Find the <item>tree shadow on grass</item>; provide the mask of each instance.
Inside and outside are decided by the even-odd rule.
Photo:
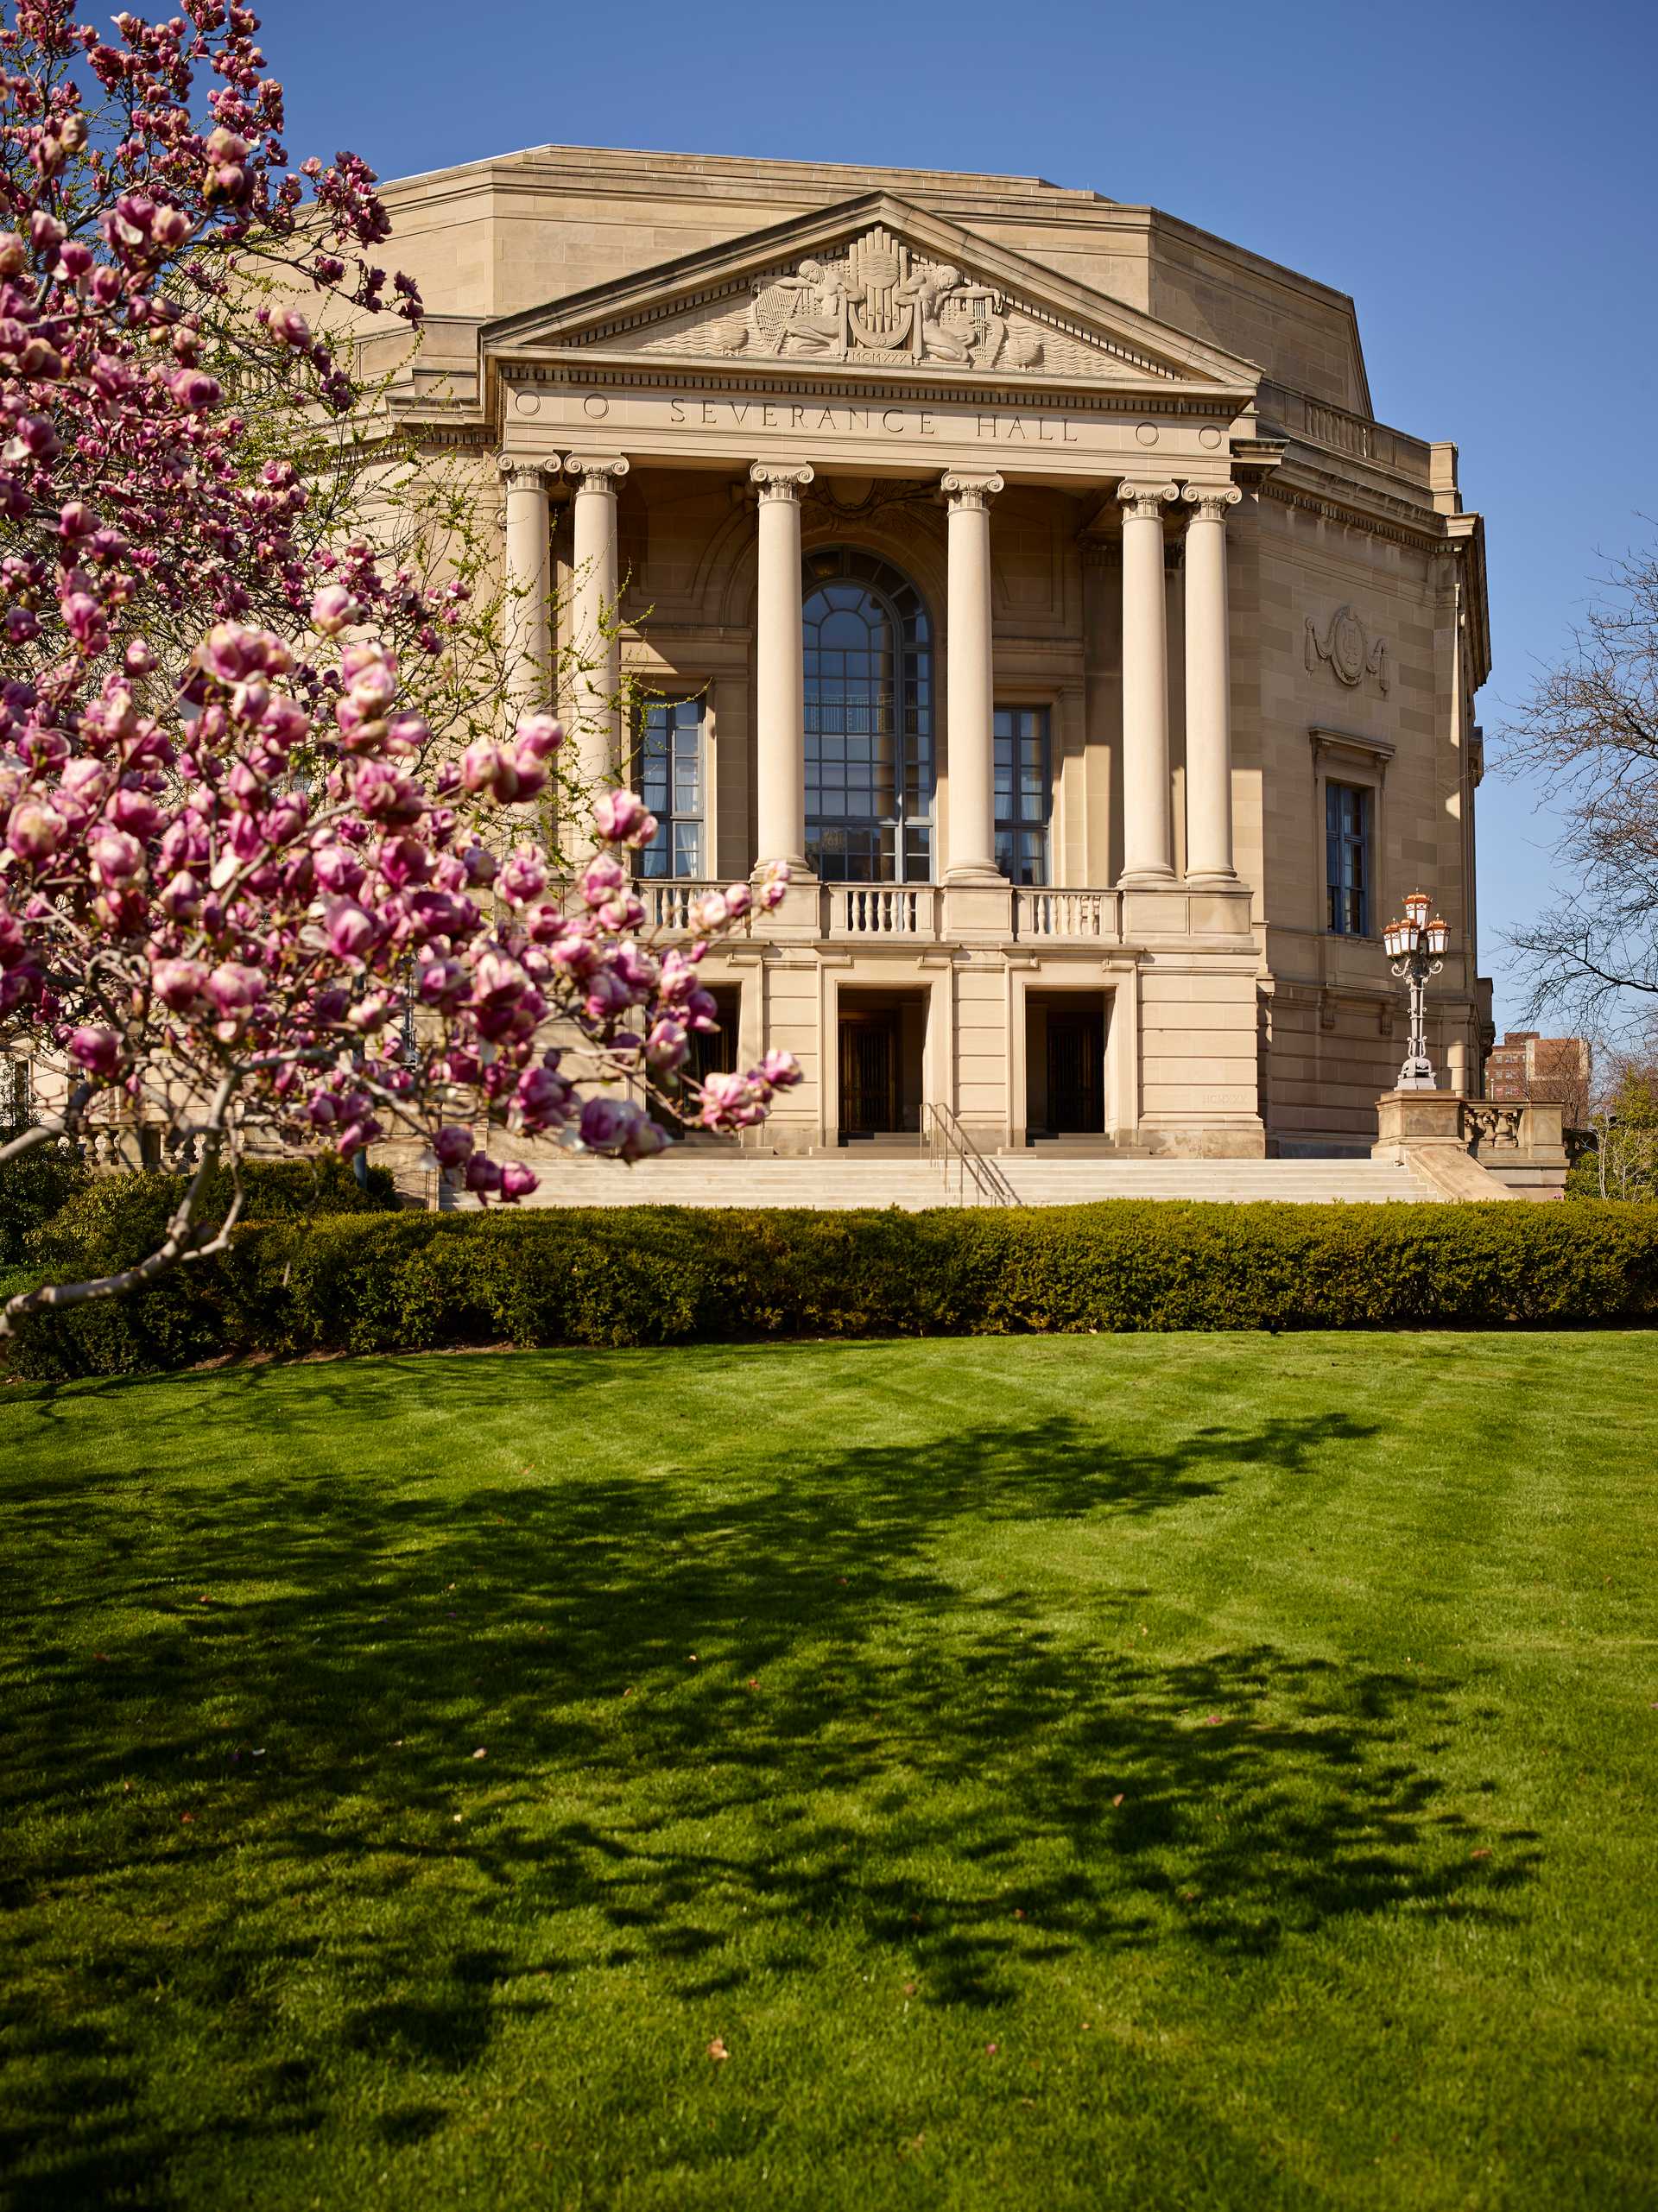
[[[170,2164],[198,2132],[230,2120],[250,2140],[313,2130],[333,2069],[356,2056],[377,2067],[387,2144],[418,2141],[446,2123],[433,2083],[465,2074],[513,2023],[531,2023],[571,1978],[638,1967],[655,2002],[691,2007],[754,1981],[813,1974],[832,1939],[912,1975],[921,2003],[996,2008],[1059,1960],[1177,1944],[1227,1957],[1261,1956],[1348,1915],[1493,1918],[1534,1868],[1528,1837],[1509,1836],[1496,1864],[1471,1859],[1475,1828],[1409,1747],[1427,1727],[1449,1740],[1452,1684],[1294,1654],[1266,1641],[1167,1662],[1142,1647],[1139,1589],[1092,1589],[1080,1626],[1012,1580],[1003,1532],[1041,1524],[1055,1551],[1218,1495],[1249,1469],[1293,1469],[1370,1433],[1343,1413],[1200,1431],[1132,1453],[1068,1417],[847,1451],[826,1441],[778,1472],[753,1442],[725,1476],[497,1480],[457,1495],[412,1476],[391,1494],[332,1467],[179,1489],[111,1572],[119,1508],[24,1603],[8,1702],[17,1723],[0,1785],[8,1826],[52,1837],[48,1855],[14,1859],[0,1893],[27,1924],[0,2022],[31,2103],[11,2099],[0,2142],[38,2204],[168,2202]],[[427,1382],[490,1421],[506,1362],[334,1368],[325,1387],[341,1428],[395,1416]],[[11,1486],[13,1557],[29,1561],[75,1508],[76,1482],[36,1474]],[[212,2084],[185,2116],[157,2110],[156,2076],[195,2035],[213,2040]],[[93,1655],[76,1613],[117,1595],[150,1618]],[[84,1929],[39,1910],[47,1893],[83,1898],[96,1933],[89,1961]],[[321,1976],[329,2000],[296,2027],[291,1988]],[[249,1383],[260,1417],[280,1421],[289,1400]]]

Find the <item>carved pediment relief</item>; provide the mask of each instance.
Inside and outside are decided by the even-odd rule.
[[[874,225],[839,255],[811,256],[751,281],[747,300],[716,303],[672,319],[644,337],[642,351],[900,367],[923,363],[985,372],[1047,369],[1063,375],[1168,375],[1149,359],[1114,358],[1105,348],[1040,319],[1001,287],[981,281],[956,263],[923,255],[883,225]]]
[[[750,280],[746,299],[737,296],[679,315],[642,334],[641,350],[650,353],[900,367],[922,364],[981,373],[1046,370],[1055,375],[1138,381],[1171,376],[1168,367],[1126,347],[1116,351],[1032,309],[1000,286],[984,281],[959,263],[924,254],[884,225],[876,224],[837,254],[810,255]]]
[[[486,349],[500,358],[541,349],[772,367],[914,370],[1141,386],[1204,385],[1252,389],[1257,370],[935,215],[882,194],[843,205],[504,320],[485,332]]]

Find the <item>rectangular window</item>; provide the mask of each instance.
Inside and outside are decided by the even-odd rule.
[[[994,714],[995,834],[997,863],[1012,883],[1042,888],[1049,883],[1049,829],[1053,799],[1049,708],[996,708]]]
[[[704,874],[704,699],[651,701],[643,710],[639,730],[639,792],[659,825],[656,835],[640,855],[640,873],[646,877],[699,878]]]
[[[1370,884],[1371,793],[1367,789],[1331,782],[1326,784],[1326,866],[1329,932],[1364,937],[1370,933]]]

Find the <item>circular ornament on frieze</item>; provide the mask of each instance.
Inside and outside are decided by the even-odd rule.
[[[1367,653],[1365,635],[1362,623],[1351,604],[1339,607],[1332,618],[1330,634],[1330,659],[1338,679],[1350,687],[1357,687],[1362,680],[1365,667]]]
[[[516,392],[514,403],[517,413],[522,416],[529,417],[535,415],[540,411],[541,402],[539,395],[534,391],[522,389]]]
[[[1150,447],[1157,444],[1160,433],[1158,427],[1155,422],[1144,421],[1137,426],[1135,435],[1139,443],[1143,446]]]

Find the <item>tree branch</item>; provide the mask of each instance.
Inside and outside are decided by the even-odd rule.
[[[73,1134],[79,1124],[81,1113],[92,1094],[92,1085],[82,1083],[72,1094],[61,1115],[31,1125],[0,1147],[0,1166],[54,1138]]]
[[[224,1075],[213,1098],[204,1133],[201,1160],[170,1222],[161,1244],[143,1261],[115,1273],[73,1284],[45,1286],[14,1296],[0,1311],[0,1337],[14,1336],[16,1322],[31,1313],[120,1295],[152,1281],[184,1261],[208,1256],[225,1249],[245,1203],[238,1160],[232,1156],[233,1196],[230,1207],[212,1240],[198,1248],[186,1248],[197,1205],[218,1160],[226,1129],[228,1114],[241,1074],[237,1069]]]

